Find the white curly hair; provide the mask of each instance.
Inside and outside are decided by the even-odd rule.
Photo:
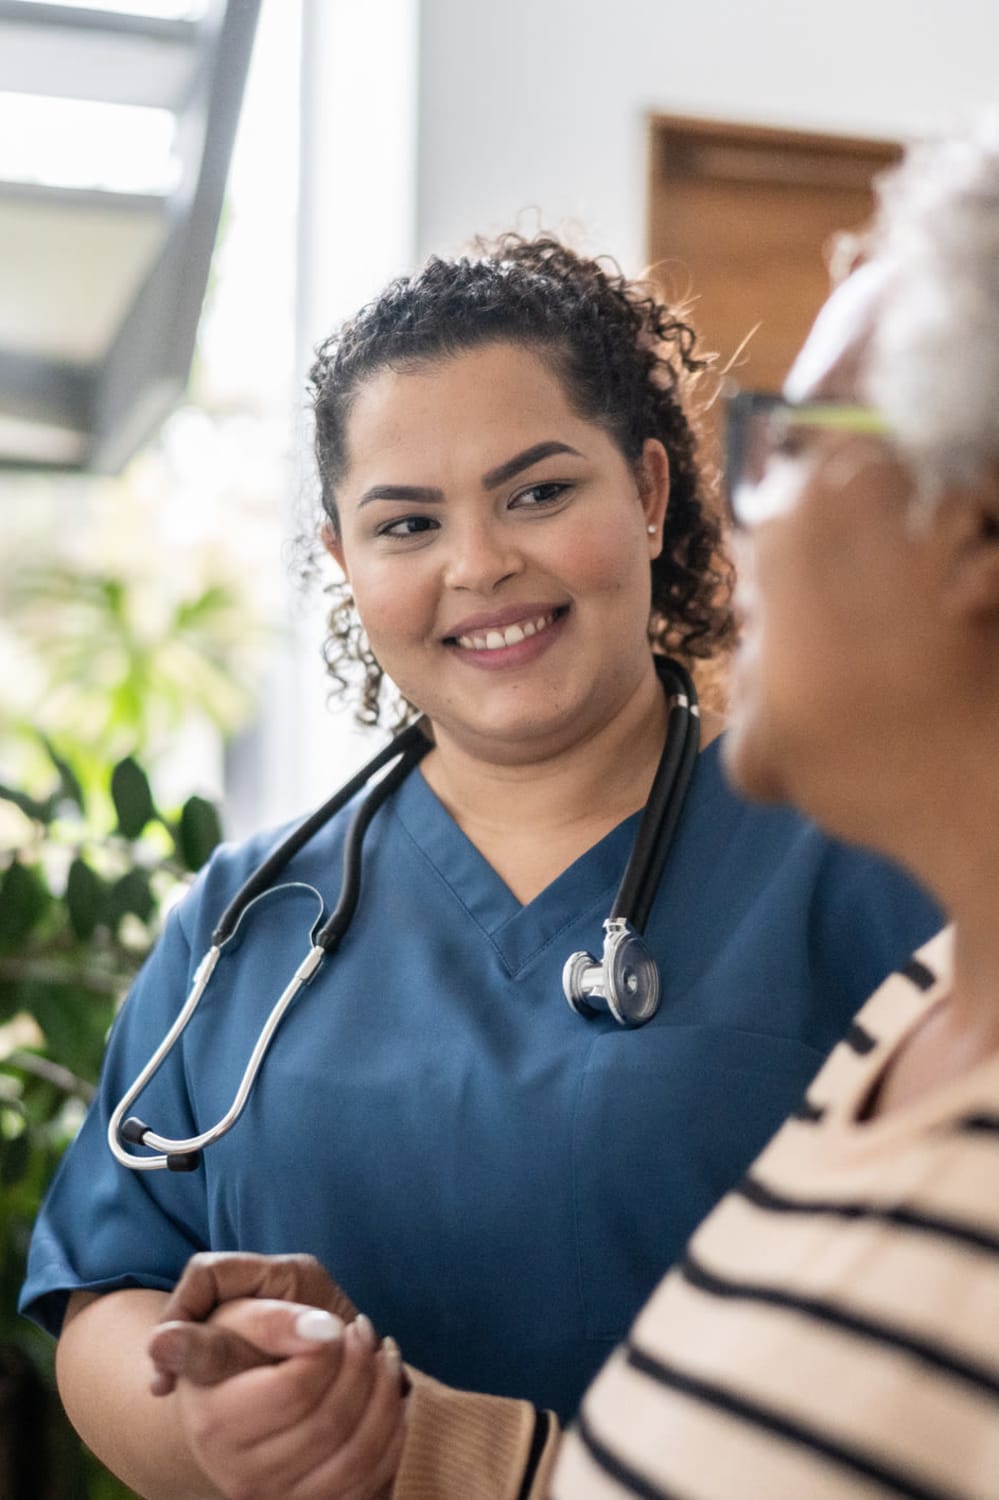
[[[877,209],[868,240],[867,256],[883,273],[882,289],[861,378],[865,397],[887,417],[901,451],[914,471],[923,499],[931,503],[944,489],[974,484],[999,463],[999,115],[991,115],[963,133],[911,146],[900,165],[882,175],[877,184]]]

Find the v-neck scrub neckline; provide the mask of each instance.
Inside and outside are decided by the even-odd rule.
[[[588,849],[527,904],[522,904],[453,818],[418,768],[395,801],[395,814],[435,873],[495,948],[510,976],[515,978],[550,943],[583,918],[599,911],[602,919],[607,915],[633,848],[642,813],[631,814]],[[705,765],[706,774],[696,779],[690,798],[702,801],[708,792],[710,762]]]

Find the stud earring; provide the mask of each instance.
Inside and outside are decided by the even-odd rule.
[[[648,525],[647,530],[649,535],[655,535],[657,531],[657,527],[654,525]]]

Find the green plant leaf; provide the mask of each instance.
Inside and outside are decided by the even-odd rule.
[[[30,1163],[30,1140],[27,1131],[23,1131],[12,1138],[3,1140],[0,1156],[0,1182],[4,1187],[9,1187],[20,1181],[26,1176]]]
[[[11,978],[0,978],[0,1023],[8,1021],[24,1009],[24,1001],[22,985],[19,978]]]
[[[143,869],[133,868],[117,880],[110,889],[111,920],[116,923],[126,913],[135,914],[142,922],[148,922],[154,912],[156,904],[149,876]]]
[[[23,986],[27,1009],[35,1017],[46,1039],[46,1053],[88,1081],[96,1078],[104,1048],[106,1031],[114,1014],[114,1004],[107,996],[99,999],[72,982],[63,983],[49,982],[31,982]],[[37,1091],[52,1087],[36,1080]],[[62,1091],[52,1088],[53,1095],[60,1095]]]
[[[0,784],[0,800],[10,801],[29,817],[44,824],[50,823],[54,817],[57,799],[50,797],[44,801],[38,800],[19,790]]]
[[[158,816],[146,774],[132,757],[127,757],[115,766],[111,778],[111,792],[120,831],[126,838],[133,840],[139,837],[148,823]]]
[[[178,851],[186,868],[191,871],[199,870],[222,838],[222,829],[216,806],[204,798],[194,794],[185,803],[181,811],[176,838]]]
[[[80,855],[71,862],[67,877],[65,896],[71,926],[78,939],[85,941],[90,938],[98,925],[109,919],[107,891],[103,881]]]
[[[81,813],[85,812],[84,796],[78,777],[69,762],[58,753],[48,737],[41,735],[42,742],[48,755],[59,775],[60,786],[52,801],[71,801]]]
[[[7,868],[0,879],[0,943],[9,944],[21,942],[32,932],[48,909],[51,899],[48,889],[37,870],[15,859]]]

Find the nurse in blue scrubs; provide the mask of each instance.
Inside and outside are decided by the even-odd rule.
[[[360,678],[365,720],[421,711],[432,725],[433,749],[376,816],[366,839],[359,909],[342,947],[295,1002],[268,1056],[243,1118],[190,1175],[128,1172],[113,1160],[104,1141],[110,1113],[172,1022],[222,909],[275,840],[274,832],[219,850],[171,920],[114,1026],[98,1097],[51,1190],[35,1231],[22,1307],[56,1335],[62,1399],[86,1442],[143,1496],[229,1494],[173,1399],[155,1401],[142,1387],[146,1342],[189,1256],[204,1249],[313,1254],[381,1330],[392,1330],[413,1364],[453,1386],[527,1398],[564,1416],[691,1232],[764,1144],[877,982],[940,924],[931,902],[891,866],[828,839],[790,810],[749,807],[725,785],[712,718],[646,933],[663,978],[662,1008],[641,1030],[576,1015],[562,999],[561,968],[572,951],[596,950],[664,744],[667,711],[652,652],[707,659],[724,652],[733,632],[718,525],[698,467],[689,404],[702,369],[691,330],[647,290],[551,241],[506,238],[474,259],[430,262],[417,277],[394,283],[320,350],[312,375],[325,542],[347,580],[326,652],[336,680]],[[301,884],[264,900],[169,1062],[145,1092],[141,1113],[165,1134],[189,1136],[227,1110],[261,1025],[308,946],[313,886],[335,904],[347,810],[301,851],[282,879]]]

